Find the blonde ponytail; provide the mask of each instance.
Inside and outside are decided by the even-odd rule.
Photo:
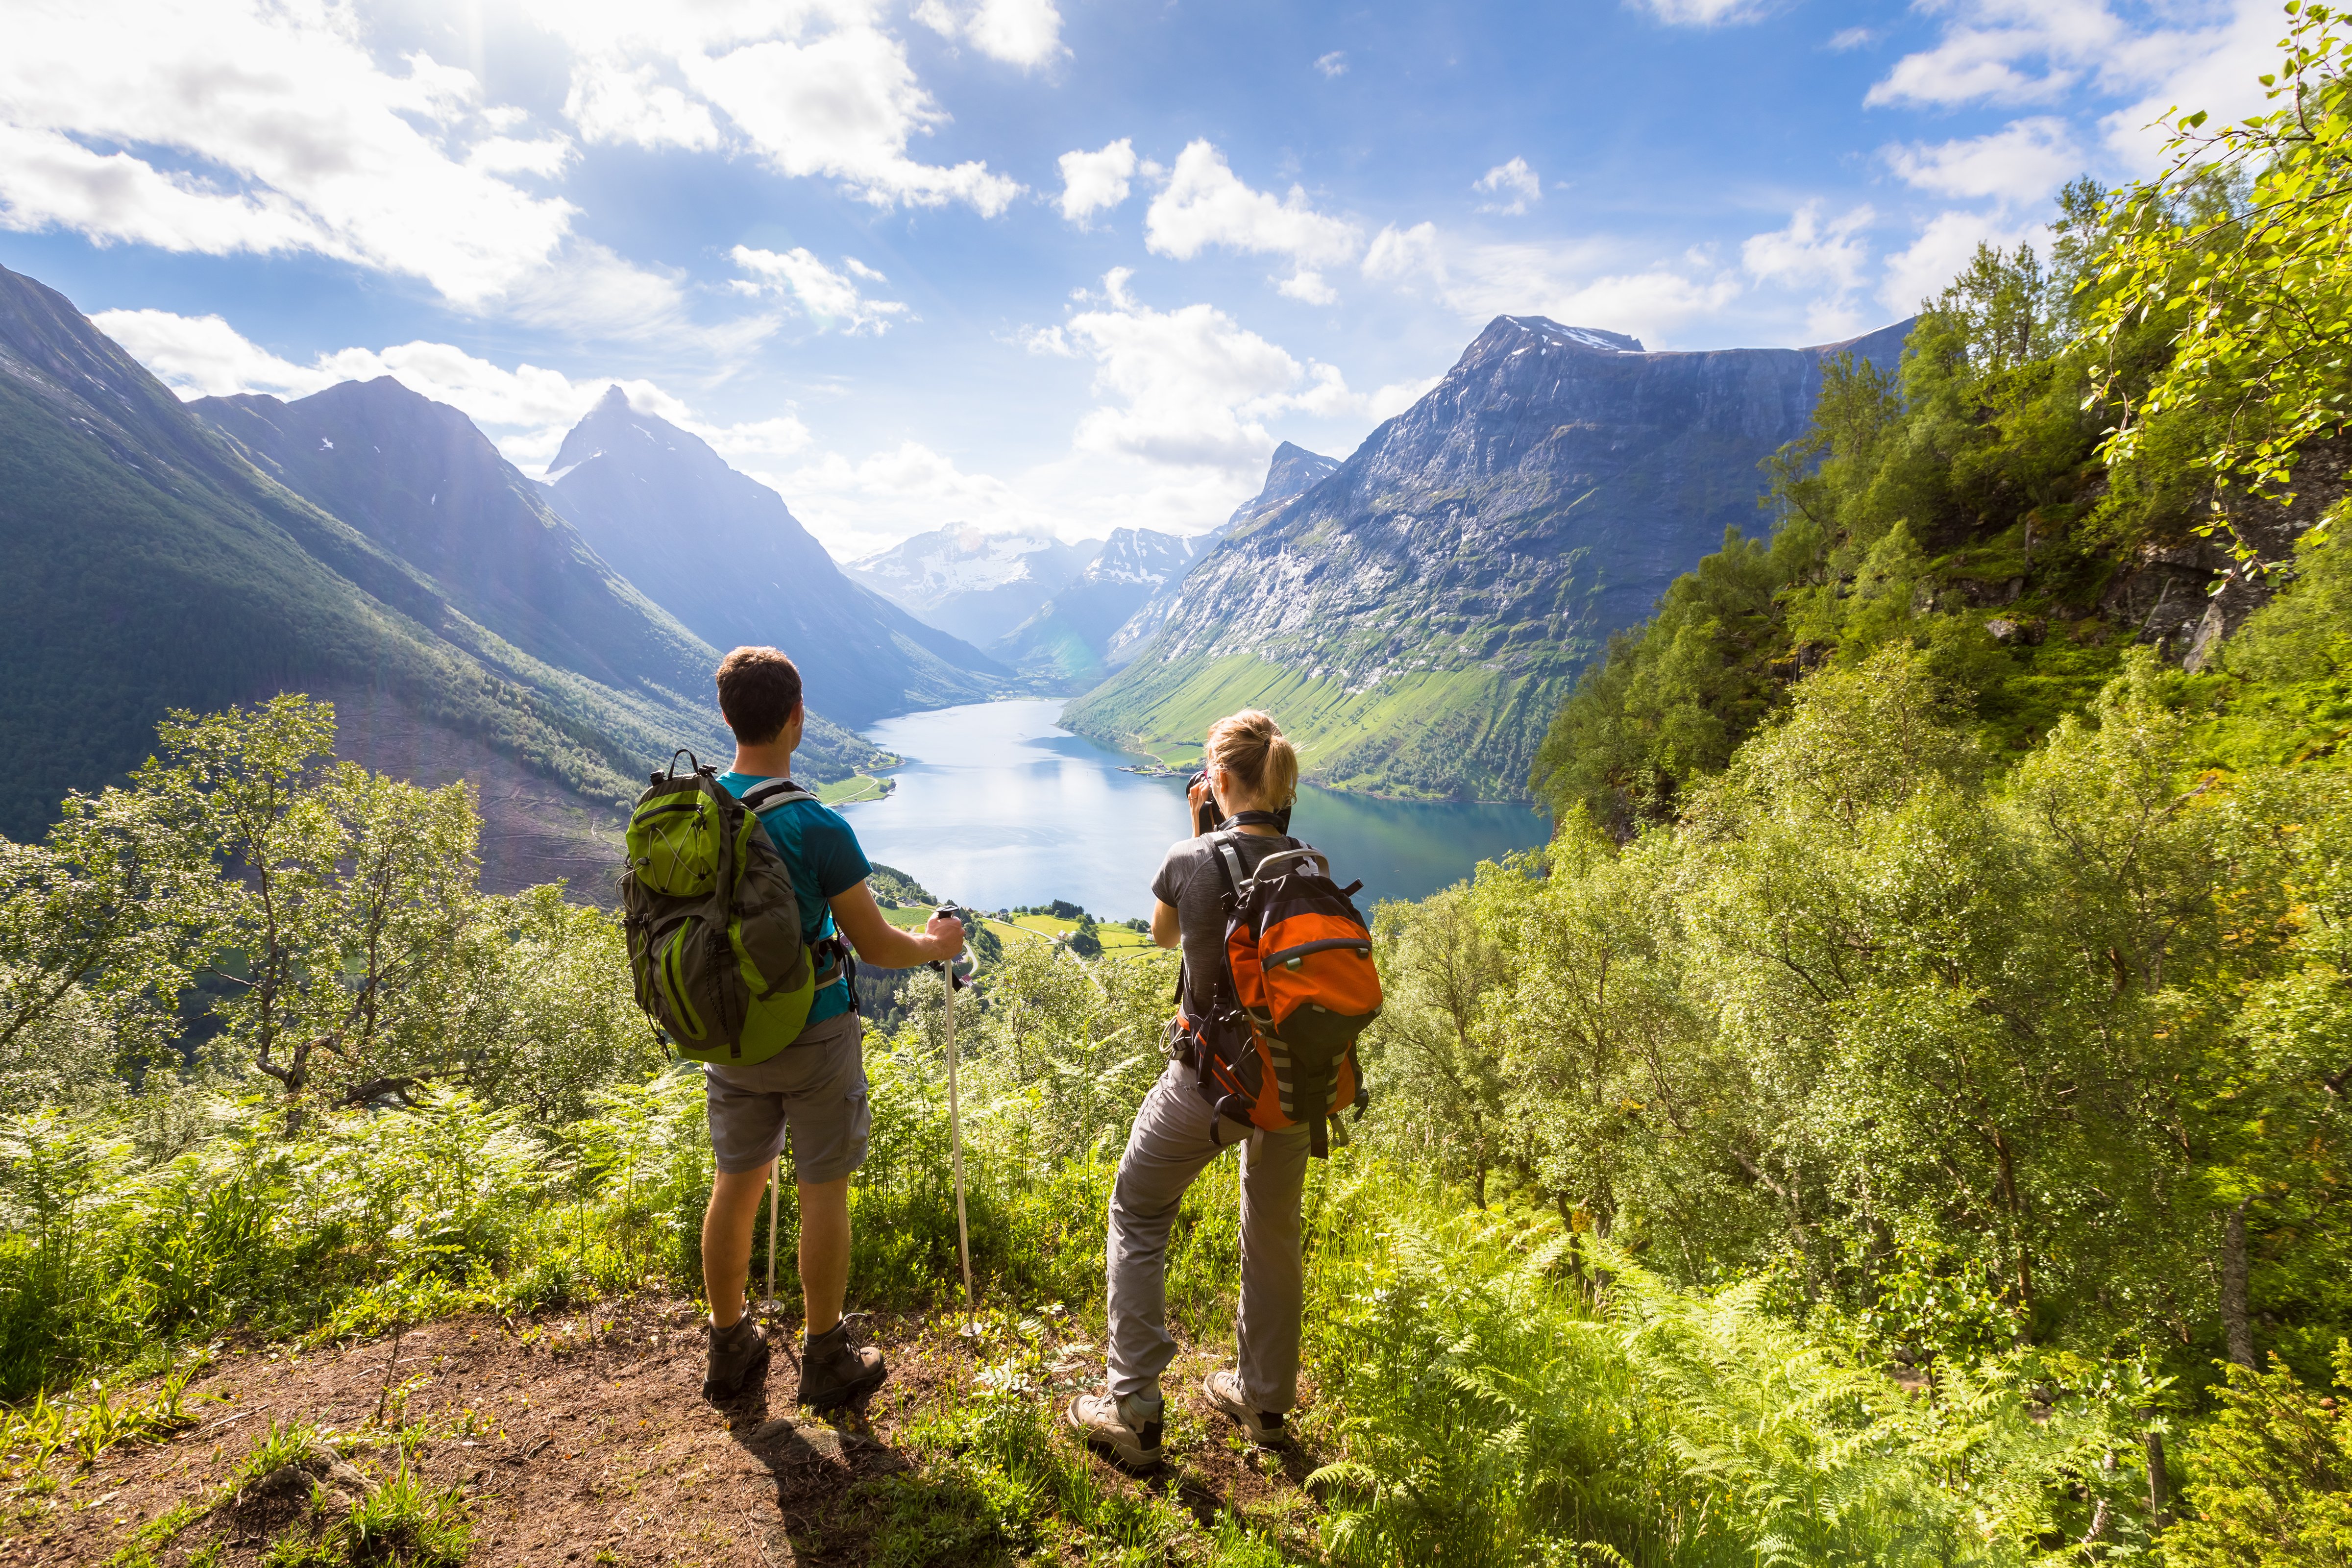
[[[1298,765],[1295,749],[1271,716],[1261,710],[1246,710],[1220,720],[1209,729],[1204,752],[1204,764],[1228,768],[1244,787],[1266,808],[1277,810],[1291,804],[1297,791]]]

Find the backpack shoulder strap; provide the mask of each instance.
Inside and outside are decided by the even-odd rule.
[[[795,799],[818,799],[815,795],[792,779],[781,778],[766,780],[746,791],[740,800],[745,808],[757,814]]]
[[[1252,879],[1243,866],[1227,833],[1213,835],[1215,853],[1224,871],[1231,894],[1237,902],[1244,897],[1244,885]]]

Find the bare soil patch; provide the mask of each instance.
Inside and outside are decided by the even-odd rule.
[[[251,1489],[156,1542],[152,1524],[179,1508],[211,1505],[276,1422],[308,1422],[327,1439],[361,1436],[348,1465],[373,1482],[394,1473],[405,1430],[413,1471],[433,1485],[461,1487],[473,1524],[474,1565],[864,1563],[880,1508],[875,1480],[896,1474],[927,1485],[926,1457],[911,1428],[969,1399],[985,1357],[940,1322],[918,1318],[866,1319],[860,1327],[887,1352],[892,1373],[865,1415],[827,1423],[794,1407],[796,1331],[783,1328],[764,1385],[719,1406],[701,1399],[704,1330],[686,1300],[638,1299],[590,1314],[454,1318],[379,1340],[307,1351],[257,1345],[229,1351],[190,1387],[196,1424],[164,1442],[118,1444],[87,1469],[64,1455],[10,1486],[0,1501],[0,1566],[132,1563],[255,1565],[303,1510],[302,1499]],[[1253,1450],[1200,1397],[1199,1379],[1217,1358],[1188,1349],[1170,1371],[1168,1464],[1139,1479],[1089,1453],[1088,1476],[1104,1490],[1145,1487],[1177,1499],[1204,1526],[1230,1510],[1307,1548],[1313,1510],[1299,1484],[1320,1460],[1297,1447],[1279,1456]],[[1073,1343],[1041,1397],[1060,1400],[1080,1377],[1100,1378],[1099,1359]],[[1057,1418],[1055,1441],[1081,1449]]]

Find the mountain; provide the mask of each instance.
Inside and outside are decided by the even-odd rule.
[[[1805,430],[1826,359],[1846,350],[1886,366],[1897,362],[1907,322],[1843,343],[1804,349],[1652,353],[1622,334],[1506,315],[1488,324],[1435,389],[1378,429],[1338,469],[1238,529],[1184,581],[1175,606],[1150,648],[1064,714],[1071,727],[1111,741],[1197,739],[1210,721],[1245,705],[1267,707],[1293,735],[1310,779],[1366,793],[1421,797],[1524,798],[1532,755],[1562,694],[1612,632],[1640,623],[1668,583],[1720,543],[1726,527],[1754,527],[1762,458]]]
[[[505,460],[467,416],[387,377],[344,384],[289,404],[264,395],[204,398],[189,405],[191,411],[236,444],[264,473],[432,578],[467,616],[536,658],[613,687],[644,686],[698,697],[712,669],[709,647],[612,569],[541,498],[537,486]]]
[[[1341,460],[1315,453],[1285,440],[1278,446],[1271,458],[1265,480],[1258,495],[1236,509],[1220,531],[1227,534],[1246,531],[1291,500],[1319,483],[1340,467]]]
[[[449,435],[453,415],[410,395],[362,388],[290,405],[244,399],[212,411],[245,435],[233,440],[180,400],[51,289],[0,268],[0,742],[16,761],[0,784],[0,833],[24,839],[43,832],[65,793],[117,779],[153,750],[155,722],[171,708],[210,710],[298,689],[337,703],[340,754],[430,784],[463,776],[478,788],[486,815],[485,879],[499,888],[565,874],[593,881],[614,863],[611,826],[647,766],[678,742],[717,749],[724,735],[706,686],[690,686],[694,639],[607,571],[552,513],[495,501],[519,478],[457,442],[352,480],[301,451],[312,439],[360,445],[377,416]],[[436,531],[435,514],[467,494],[478,503],[459,525]],[[836,731],[835,770],[876,753]],[[354,523],[301,492],[299,484],[354,510]]]
[[[1099,541],[1066,544],[1048,535],[991,532],[961,524],[914,535],[891,548],[850,563],[848,575],[932,626],[984,647],[1013,632],[1087,568],[1102,548]]]
[[[567,437],[548,473],[552,503],[600,555],[715,648],[751,644],[781,647],[802,668],[812,706],[854,725],[915,709],[982,700],[1001,692],[1009,672],[973,647],[849,580],[773,490],[728,466],[706,442],[656,416],[634,410],[616,386]]]
[[[1193,559],[1183,574],[1161,584],[1105,640],[1101,656],[1105,668],[1115,669],[1129,662],[1146,647],[1165,624],[1177,601],[1184,578],[1225,536],[1252,526],[1336,470],[1340,460],[1319,455],[1286,441],[1277,446],[1260,493],[1238,508],[1221,528],[1193,540]]]
[[[1168,595],[1215,542],[1214,536],[1183,537],[1149,530],[1118,529],[1102,541],[1098,555],[1032,616],[990,647],[991,651],[1025,674],[1077,691],[1100,679],[1112,667],[1105,656],[1108,644],[1150,600]]]

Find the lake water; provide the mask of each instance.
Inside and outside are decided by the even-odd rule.
[[[934,894],[989,910],[1067,900],[1108,919],[1149,916],[1150,882],[1168,846],[1185,832],[1182,781],[1121,773],[1120,765],[1144,760],[1113,751],[1058,727],[1059,700],[1018,700],[937,710],[880,721],[864,731],[872,741],[907,759],[888,798],[842,807],[870,859],[903,869]],[[1477,861],[1546,842],[1549,820],[1523,805],[1382,802],[1306,786],[1294,811],[1293,832],[1328,855],[1341,879],[1363,879],[1360,908],[1381,898],[1419,898],[1469,875]]]

